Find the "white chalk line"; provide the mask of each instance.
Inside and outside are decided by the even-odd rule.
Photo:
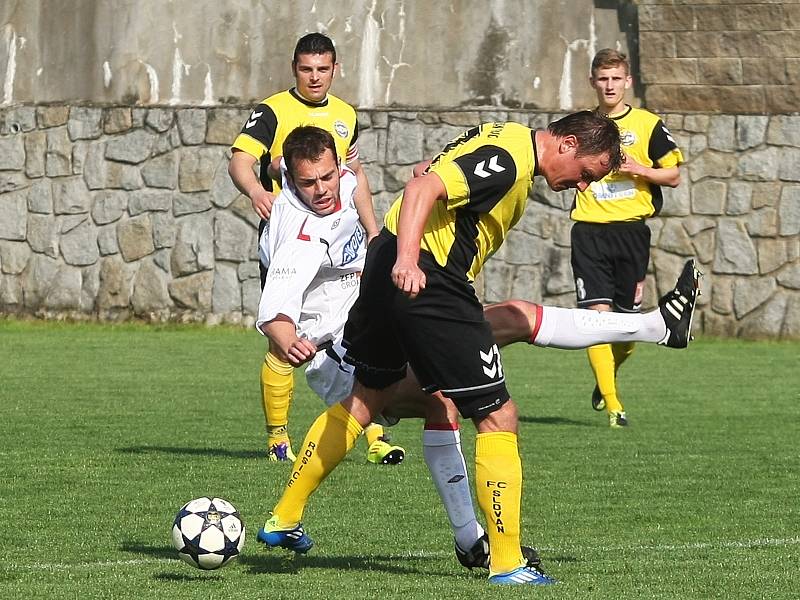
[[[556,555],[565,553],[624,552],[633,552],[648,551],[652,552],[712,549],[734,549],[782,547],[800,545],[800,536],[789,538],[769,538],[712,542],[695,542],[680,544],[657,544],[593,546],[574,546],[554,547],[538,546],[540,552]],[[177,556],[173,558],[152,558],[100,561],[80,563],[9,563],[4,567],[11,571],[66,571],[82,569],[100,569],[141,565],[179,562]],[[384,556],[380,559],[437,558],[449,558],[453,553],[447,552],[415,551]]]

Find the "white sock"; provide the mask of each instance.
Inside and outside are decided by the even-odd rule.
[[[460,432],[456,430],[426,429],[423,434],[423,446],[425,460],[438,492],[446,510],[456,542],[464,550],[469,550],[485,532],[476,519],[465,461],[460,444]]]
[[[642,314],[601,311],[542,306],[540,327],[532,343],[537,346],[570,349],[584,348],[603,343],[624,342],[657,342],[662,340],[666,333],[666,325],[658,309]]]

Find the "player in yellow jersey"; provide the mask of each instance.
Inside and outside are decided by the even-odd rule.
[[[659,117],[645,110],[632,107],[625,102],[625,93],[632,85],[629,63],[625,54],[612,49],[598,51],[592,62],[590,83],[596,92],[599,104],[596,112],[608,115],[619,127],[625,159],[619,170],[592,184],[586,189],[577,191],[571,217],[575,222],[571,231],[572,261],[578,308],[634,313],[640,310],[649,258],[650,230],[644,221],[659,212],[662,204],[661,186],[676,187],[680,181],[679,165],[684,159],[673,138]],[[633,342],[596,345],[586,350],[597,382],[592,397],[592,406],[598,411],[607,410],[611,428],[628,426],[626,413],[617,393],[616,381],[617,371],[634,349]]]
[[[232,146],[229,174],[236,187],[251,200],[254,210],[262,220],[259,229],[260,238],[280,185],[279,165],[282,145],[287,135],[299,125],[315,125],[330,132],[334,138],[339,160],[354,172],[358,183],[355,202],[359,217],[369,240],[378,233],[368,181],[359,160],[357,140],[358,124],[355,108],[329,93],[337,66],[336,51],[331,39],[321,33],[310,33],[300,38],[296,45],[291,66],[295,81],[295,87],[266,98],[252,111]],[[293,393],[293,367],[280,358],[282,351],[271,342],[260,372],[262,403],[268,431],[267,447],[270,460],[295,460],[288,433],[288,414]],[[368,443],[368,461],[380,464],[398,463],[393,457],[404,454],[402,447],[390,445],[381,425],[372,425],[365,430]],[[261,264],[261,285],[265,284],[266,270]],[[252,169],[257,161],[260,167],[259,178]]]
[[[477,429],[475,475],[478,503],[486,520],[490,552],[490,582],[506,584],[548,584],[554,581],[524,559],[520,546],[520,514],[522,470],[517,444],[517,410],[507,391],[499,351],[472,284],[487,258],[497,250],[523,214],[534,176],[541,175],[553,190],[584,189],[621,165],[619,130],[607,117],[583,110],[552,123],[544,130],[532,130],[517,123],[488,123],[475,128],[449,143],[433,160],[427,173],[411,180],[388,213],[382,233],[369,245],[358,298],[349,314],[344,333],[345,361],[356,367],[352,394],[319,416],[305,437],[286,487],[268,522],[256,537],[265,544],[305,552],[313,545],[300,522],[310,496],[353,446],[363,427],[388,406],[410,365],[427,397],[426,421],[447,422],[447,404],[451,400],[463,417],[472,419]]]

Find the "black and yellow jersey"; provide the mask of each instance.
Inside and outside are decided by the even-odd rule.
[[[537,165],[534,143],[534,130],[514,122],[485,123],[466,132],[446,145],[442,152],[433,159],[428,169],[440,177],[447,191],[447,201],[436,201],[426,224],[421,241],[421,248],[433,255],[438,265],[454,275],[473,281],[487,259],[501,246],[509,231],[523,215]],[[400,209],[403,199],[402,194],[394,203],[385,217],[386,228],[396,236]]]
[[[274,182],[267,176],[267,168],[274,157],[282,155],[282,144],[290,132],[301,125],[313,125],[330,132],[334,138],[339,159],[342,165],[358,158],[357,142],[358,126],[355,108],[340,99],[330,94],[321,103],[313,103],[303,98],[293,88],[265,98],[252,112],[232,146],[232,150],[242,150],[260,161],[260,180],[265,189],[277,192],[280,186],[278,182]]]
[[[577,192],[570,216],[574,221],[605,223],[643,220],[659,213],[663,203],[661,188],[640,178],[618,173],[611,173],[601,180],[593,183],[583,192]],[[645,166],[657,168],[670,168],[681,164],[684,159],[669,131],[659,117],[645,110],[628,106],[622,115],[611,117],[619,127],[622,148],[626,154]]]

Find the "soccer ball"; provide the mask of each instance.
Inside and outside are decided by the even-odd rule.
[[[172,529],[172,540],[180,558],[192,566],[206,570],[217,569],[236,559],[241,551],[245,538],[245,527],[236,508],[230,503],[220,498],[201,497],[190,501],[183,506],[175,517]]]

